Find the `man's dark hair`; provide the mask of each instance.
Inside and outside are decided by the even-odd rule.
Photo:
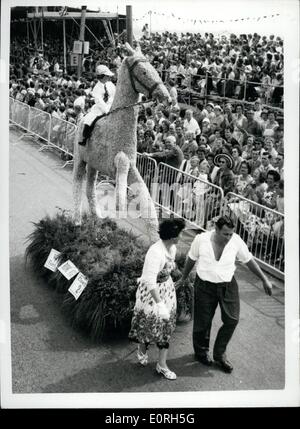
[[[185,220],[181,218],[173,218],[169,219],[166,219],[161,222],[159,226],[159,237],[163,240],[168,240],[172,238],[176,238],[185,227]]]
[[[231,229],[233,229],[235,226],[233,220],[228,216],[222,216],[215,222],[215,226],[219,229],[222,229],[224,225]]]

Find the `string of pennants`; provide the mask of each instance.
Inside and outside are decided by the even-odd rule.
[[[281,15],[277,13],[270,15],[265,15],[257,17],[250,17],[225,20],[218,20],[196,19],[189,19],[176,16],[172,13],[171,15],[169,14],[160,13],[153,11],[149,11],[142,16],[143,17],[133,19],[133,21],[139,21],[143,20],[151,15],[160,16],[162,16],[166,18],[173,18],[178,20],[182,22],[183,23],[191,22],[195,24],[198,23],[203,24],[210,23],[214,24],[215,23],[239,22],[249,21],[253,20],[256,21],[277,17]]]

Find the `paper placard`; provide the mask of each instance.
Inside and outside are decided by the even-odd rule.
[[[84,43],[84,51],[83,53],[87,55],[89,54],[89,43],[90,42],[86,41]]]
[[[70,65],[73,66],[78,66],[79,61],[79,57],[78,54],[70,54]]]
[[[83,291],[86,287],[88,282],[88,279],[80,272],[77,276],[68,290],[75,298],[77,300],[80,296]]]
[[[79,271],[77,267],[69,260],[67,261],[58,267],[58,270],[69,280],[76,275]]]
[[[44,265],[44,267],[54,272],[56,271],[59,263],[59,258],[61,254],[62,253],[52,248]]]
[[[73,42],[73,53],[76,54],[82,54],[83,46],[83,42],[78,40]]]

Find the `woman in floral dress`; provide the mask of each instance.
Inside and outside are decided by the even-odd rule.
[[[168,368],[166,363],[170,339],[176,325],[176,294],[174,285],[170,274],[175,268],[176,245],[179,240],[180,234],[185,227],[185,223],[183,219],[166,219],[160,224],[159,231],[160,239],[149,248],[145,258],[142,275],[138,280],[138,286],[136,294],[136,300],[129,335],[129,339],[139,343],[138,348],[137,355],[139,362],[143,365],[148,364],[148,358],[147,349],[151,343],[155,343],[159,350],[156,371],[166,378],[171,380],[176,379],[176,374]]]

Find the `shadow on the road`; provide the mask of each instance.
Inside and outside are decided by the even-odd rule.
[[[202,379],[210,378],[214,377],[214,371],[198,363],[191,354],[168,360],[170,366],[177,374],[178,378],[174,381],[170,381],[166,380],[155,372],[155,360],[150,362],[147,367],[142,367],[135,361],[135,352],[130,358],[124,359],[117,359],[113,361],[100,364],[92,368],[80,371],[70,377],[66,377],[58,383],[50,384],[43,389],[43,393],[48,393],[111,392],[145,391],[150,392],[161,391],[177,391],[188,390],[188,383],[182,381],[182,377],[198,377],[200,385]]]
[[[87,348],[95,348],[97,345],[84,334],[73,329],[68,320],[61,310],[61,306],[62,296],[56,292],[40,277],[33,271],[29,262],[26,266],[23,254],[10,258],[10,288],[11,324],[27,326],[31,325],[36,330],[41,330],[45,329],[44,325],[46,324],[46,336],[44,330],[43,341],[50,351],[80,351]]]

